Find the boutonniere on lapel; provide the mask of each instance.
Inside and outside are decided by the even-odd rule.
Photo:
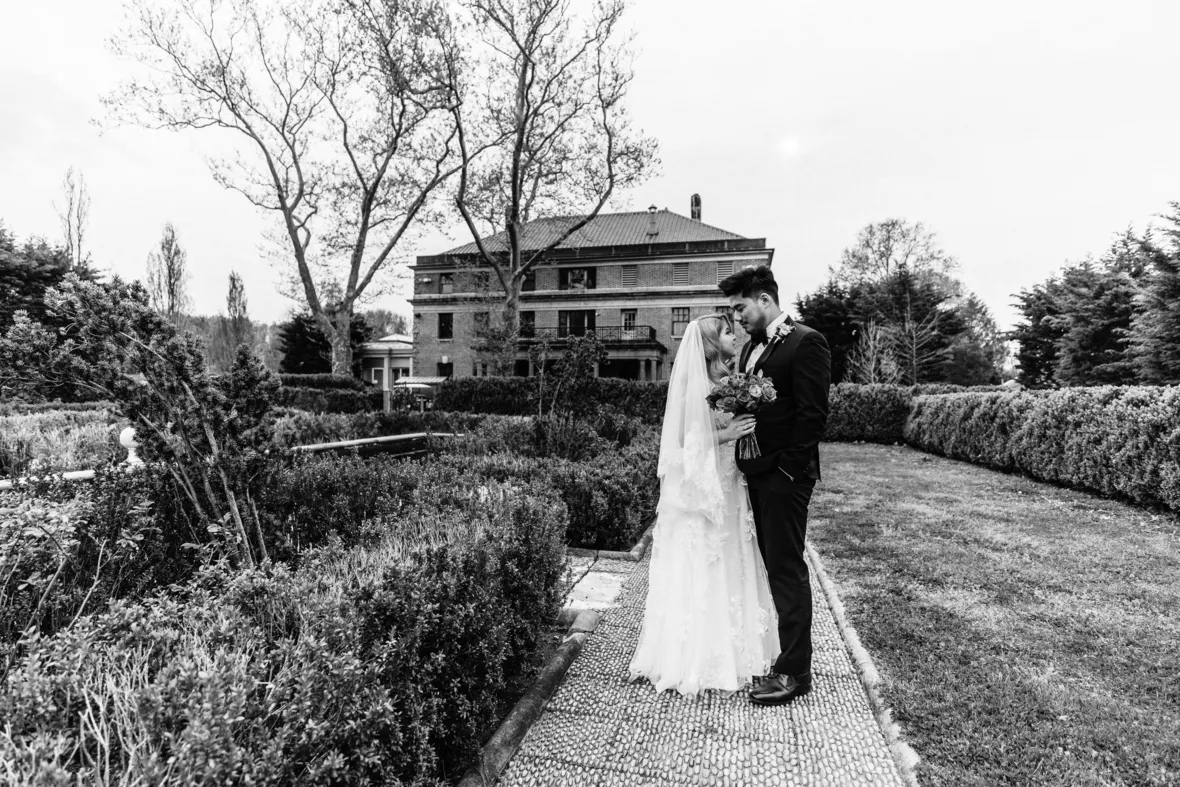
[[[777,326],[771,340],[775,342],[780,342],[784,340],[795,330],[796,327],[792,319],[788,316],[784,321]]]

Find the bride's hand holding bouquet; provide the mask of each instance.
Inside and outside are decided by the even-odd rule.
[[[712,409],[722,412],[729,412],[739,417],[750,416],[749,422],[743,419],[741,429],[745,433],[738,436],[738,456],[744,460],[762,455],[753,431],[753,418],[759,409],[777,400],[777,393],[771,381],[763,377],[744,373],[733,373],[720,379],[706,398]],[[730,427],[739,422],[736,417]]]

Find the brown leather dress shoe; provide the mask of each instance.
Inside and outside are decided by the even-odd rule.
[[[749,696],[753,703],[763,705],[777,705],[789,703],[795,699],[810,693],[812,686],[812,677],[809,672],[799,676],[773,675],[760,683],[750,690]]]

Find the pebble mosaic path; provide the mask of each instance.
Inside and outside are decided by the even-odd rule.
[[[628,665],[637,642],[647,585],[649,561],[597,560],[590,574],[618,574],[622,582],[617,598],[603,602],[603,618],[540,717],[530,730],[498,783],[506,787],[651,787],[674,785],[756,786],[760,785],[905,787],[902,777],[871,710],[865,691],[814,573],[813,672],[815,683],[812,693],[786,707],[753,706],[742,692],[729,697],[712,691],[688,699],[675,692],[656,693],[648,682],[627,683]]]

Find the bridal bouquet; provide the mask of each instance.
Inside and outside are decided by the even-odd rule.
[[[737,415],[746,414],[756,414],[763,406],[774,402],[778,396],[771,380],[763,377],[742,373],[735,373],[721,378],[706,398],[712,409]],[[754,434],[749,434],[738,439],[737,448],[739,458],[748,459],[760,456],[761,452]]]

